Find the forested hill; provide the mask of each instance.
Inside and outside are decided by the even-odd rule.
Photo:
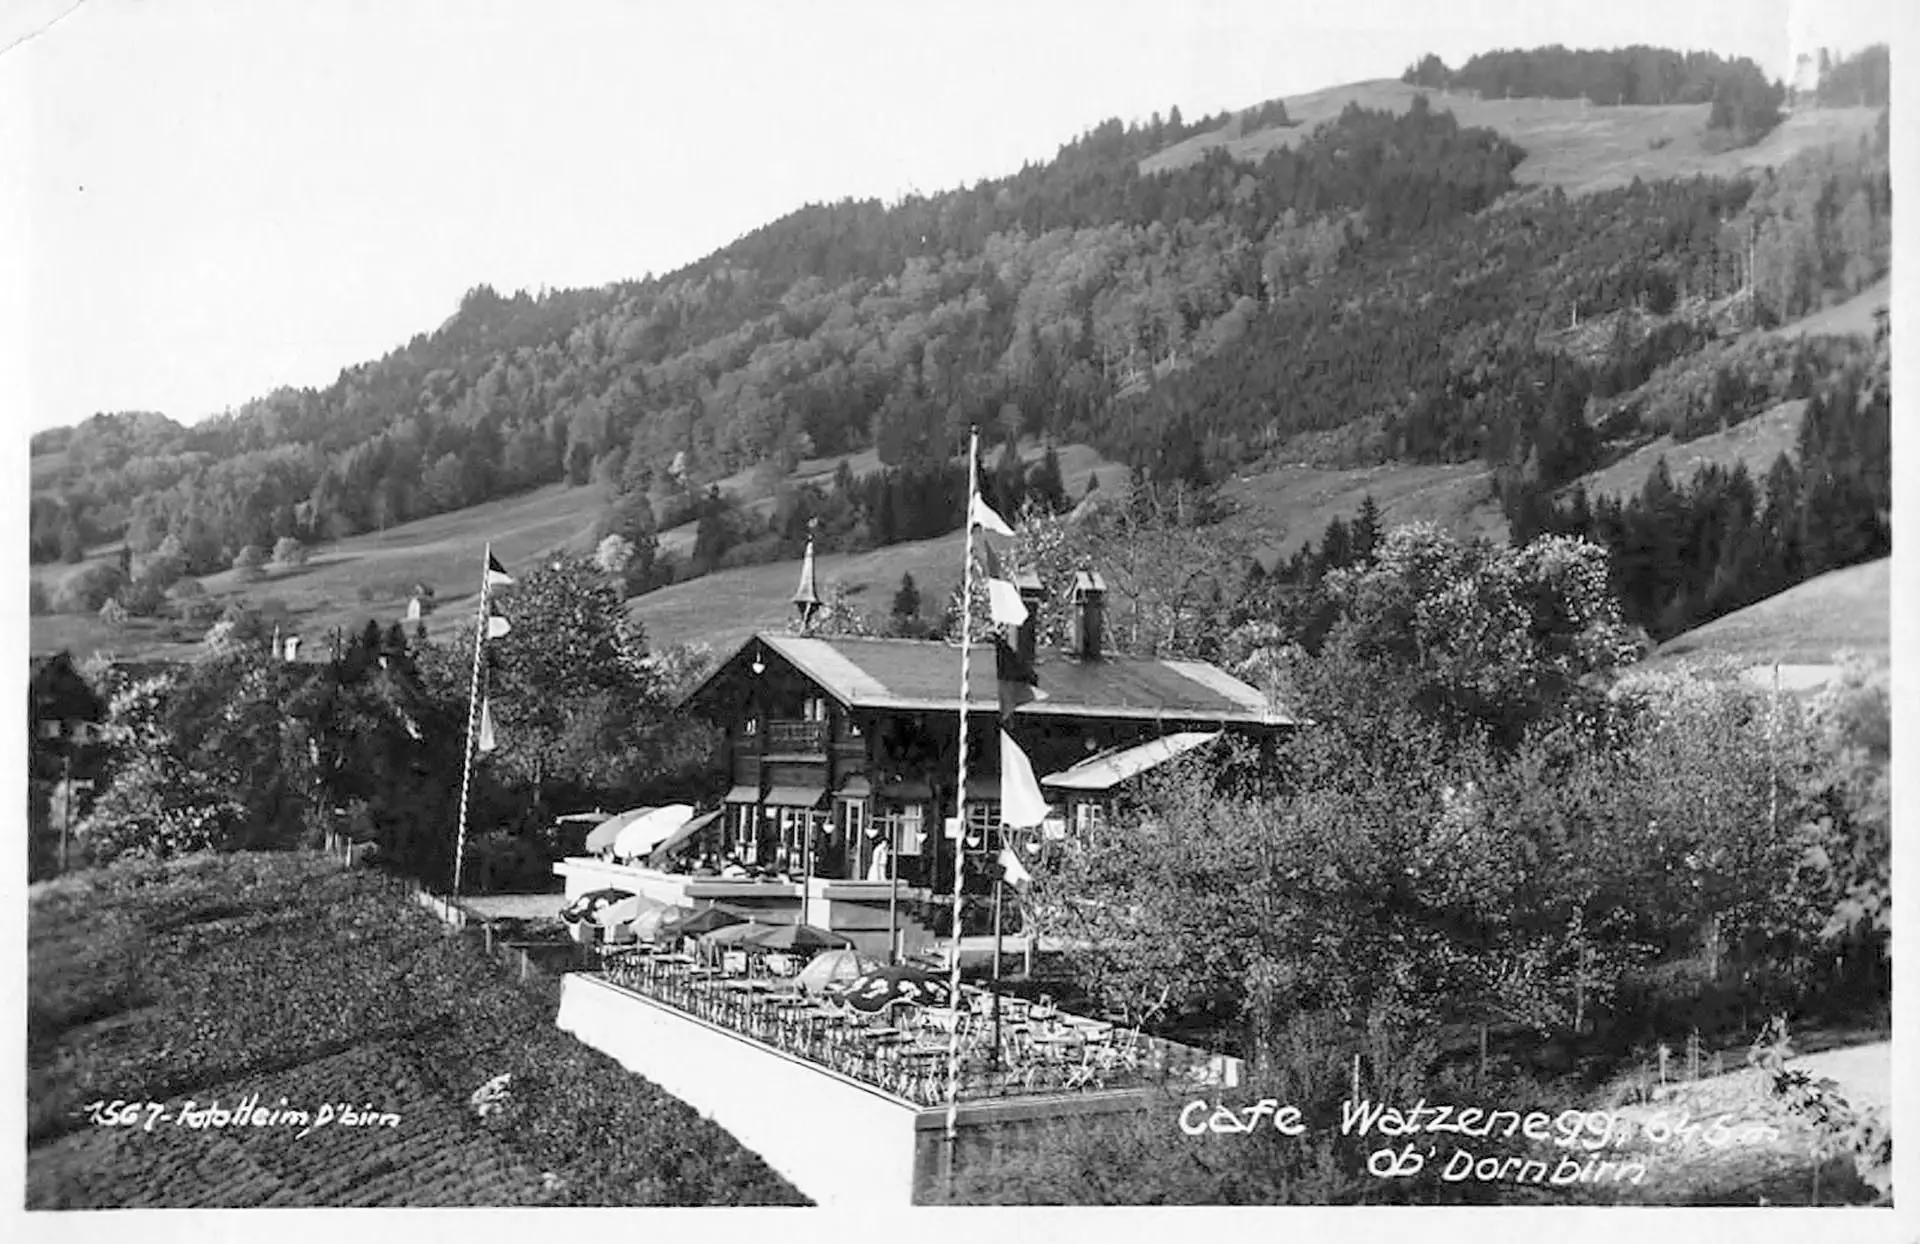
[[[203,574],[286,536],[318,541],[378,529],[558,481],[590,485],[632,538],[698,510],[705,483],[756,465],[773,479],[803,458],[874,448],[886,466],[923,472],[949,459],[970,423],[995,440],[1020,434],[1086,441],[1155,475],[1196,479],[1252,463],[1300,433],[1328,433],[1351,460],[1485,458],[1557,477],[1580,470],[1595,447],[1578,414],[1704,344],[1725,327],[1727,298],[1743,293],[1740,324],[1790,318],[1884,274],[1890,233],[1886,130],[1795,161],[1770,178],[1647,183],[1587,197],[1516,189],[1512,172],[1527,153],[1508,138],[1419,100],[1405,113],[1352,108],[1252,160],[1217,149],[1180,167],[1142,173],[1141,160],[1201,133],[1287,128],[1291,120],[1276,102],[1230,117],[1103,123],[1065,145],[1055,159],[976,186],[889,204],[849,201],[800,209],[672,275],[596,288],[510,296],[476,287],[443,326],[317,390],[282,390],[188,429],[156,416],[106,416],[34,437],[33,557],[77,560],[87,546],[120,538],[139,556],[172,539],[189,574]],[[1600,353],[1567,349],[1555,333],[1607,324]],[[855,515],[832,538],[873,540],[872,515]]]

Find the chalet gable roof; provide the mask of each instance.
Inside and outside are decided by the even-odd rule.
[[[1047,652],[1037,663],[1038,686],[1044,697],[1019,709],[1022,717],[1056,716],[1216,722],[1226,724],[1281,726],[1295,724],[1291,716],[1271,710],[1262,692],[1205,662],[1111,655],[1091,662]],[[690,706],[710,697],[723,674],[747,662],[749,653],[763,649],[780,657],[846,708],[957,713],[959,647],[942,641],[857,637],[814,637],[764,632],[746,641],[686,698]],[[967,691],[968,712],[994,713],[998,705],[993,646],[990,642],[973,644]]]

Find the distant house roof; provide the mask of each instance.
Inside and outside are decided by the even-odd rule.
[[[1043,786],[1066,790],[1103,792],[1154,767],[1192,751],[1218,738],[1217,732],[1184,732],[1166,735],[1136,746],[1114,749],[1086,759],[1064,770],[1041,779]]]
[[[61,651],[51,655],[32,658],[29,686],[35,718],[99,721],[105,714],[105,705],[76,669],[69,652]]]
[[[1035,667],[1041,698],[1020,708],[1021,717],[1103,717],[1149,721],[1165,719],[1271,726],[1295,725],[1291,717],[1271,710],[1263,693],[1210,664],[1195,661],[1117,656],[1086,662],[1062,655],[1042,654]],[[958,712],[959,647],[938,641],[856,637],[818,638],[766,632],[749,639],[685,699],[696,704],[751,650],[762,648],[782,658],[848,708]],[[993,645],[973,645],[967,690],[968,712],[992,713],[998,708]]]

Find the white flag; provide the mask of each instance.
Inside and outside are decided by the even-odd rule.
[[[416,623],[422,620],[421,599],[417,596],[410,598],[405,618],[407,622]]]
[[[1006,882],[1018,888],[1023,887],[1031,881],[1031,874],[1023,865],[1011,847],[1003,847],[997,861],[1001,868]]]
[[[1042,824],[1049,812],[1030,763],[1024,752],[1003,729],[1000,735],[1001,820],[1003,824],[1015,828],[1030,828]]]
[[[970,504],[970,523],[1000,535],[1010,537],[1014,536],[1014,530],[975,492]]]
[[[483,698],[477,747],[479,751],[484,753],[494,751],[497,745],[489,701]]]
[[[994,624],[1018,627],[1026,623],[1029,613],[1015,585],[1004,573],[991,547],[983,542],[981,546],[986,568],[990,618]]]
[[[507,618],[497,615],[489,615],[487,631],[488,638],[497,639],[505,636],[510,630],[510,624]]]
[[[1015,585],[1005,579],[989,578],[987,582],[989,598],[989,613],[991,621],[995,624],[1017,626],[1024,625],[1029,615]]]

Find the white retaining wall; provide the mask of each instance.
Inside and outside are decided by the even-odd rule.
[[[563,977],[557,1025],[711,1118],[817,1203],[826,1206],[891,1207],[914,1203],[917,1110],[901,1100],[660,1005],[594,976],[571,972]]]

